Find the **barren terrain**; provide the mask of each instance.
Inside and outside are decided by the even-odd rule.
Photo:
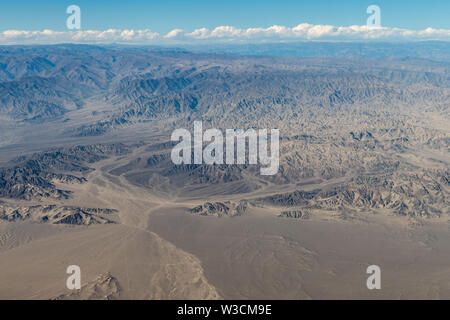
[[[430,60],[420,57],[332,57],[324,58],[262,57],[164,51],[141,48],[110,48],[83,46],[52,46],[47,49],[2,47],[0,78],[0,134],[0,299],[450,299],[450,152],[450,78],[450,66],[445,59]],[[171,160],[171,132],[178,127],[192,130],[193,120],[202,120],[207,128],[278,128],[280,132],[280,171],[274,176],[259,176],[259,165],[174,165]],[[82,289],[73,291],[66,289],[66,267],[78,264],[82,273]],[[382,269],[382,290],[368,290],[366,268],[374,263]]]

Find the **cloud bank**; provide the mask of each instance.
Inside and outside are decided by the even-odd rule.
[[[38,44],[61,43],[91,43],[106,44],[110,43],[139,44],[202,43],[245,43],[283,41],[322,40],[373,40],[402,41],[437,40],[450,41],[450,30],[429,28],[422,30],[412,30],[388,27],[349,26],[315,25],[303,23],[293,27],[280,26],[276,25],[266,28],[255,28],[241,29],[230,26],[220,26],[213,29],[202,28],[189,32],[179,29],[175,29],[166,34],[159,34],[148,29],[142,30],[123,30],[111,29],[103,31],[90,30],[70,31],[55,31],[51,30],[35,31],[7,30],[0,33],[0,44]]]

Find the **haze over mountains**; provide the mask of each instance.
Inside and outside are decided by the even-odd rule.
[[[450,47],[447,41],[397,44],[327,43],[278,44],[179,49],[173,48],[73,45],[0,47],[0,271],[0,298],[101,298],[122,299],[171,298],[288,298],[450,298],[450,232],[449,189]],[[170,159],[172,131],[179,128],[193,129],[194,120],[202,120],[205,128],[233,129],[238,128],[280,129],[280,170],[275,176],[260,176],[259,165],[174,165]],[[69,262],[82,267],[84,288],[76,293],[65,290],[65,269]],[[376,263],[383,269],[384,290],[371,293],[365,286],[365,268]],[[43,257],[35,266],[26,262],[38,256]]]

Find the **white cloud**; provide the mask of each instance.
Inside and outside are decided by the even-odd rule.
[[[303,40],[430,40],[441,40],[450,41],[450,30],[428,28],[420,31],[397,28],[385,27],[376,28],[365,26],[342,26],[338,27],[330,25],[315,25],[303,23],[293,27],[280,26],[276,25],[266,28],[255,28],[241,29],[230,26],[220,26],[213,29],[202,28],[189,32],[179,29],[175,29],[164,35],[152,31],[148,29],[142,30],[124,30],[110,29],[103,31],[88,30],[74,31],[54,31],[50,30],[36,31],[7,30],[0,33],[0,44],[63,43],[121,43],[140,44],[189,43],[197,42],[201,43],[226,41],[227,42],[247,42]]]
[[[181,29],[174,29],[165,35],[164,38],[169,39],[175,39],[183,35],[184,33],[185,32]]]
[[[197,29],[194,31],[188,34],[183,35],[183,37],[189,38],[202,39],[206,39],[208,38],[210,33],[209,29],[205,28],[200,28],[202,29]]]

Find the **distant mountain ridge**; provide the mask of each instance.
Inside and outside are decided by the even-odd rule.
[[[350,77],[360,74],[363,87],[371,88],[370,82],[385,87],[386,82],[405,85],[411,85],[424,82],[439,87],[449,88],[449,65],[446,57],[450,55],[449,43],[442,42],[413,43],[409,44],[321,43],[251,45],[247,48],[277,48],[285,57],[251,57],[213,53],[192,53],[174,48],[109,46],[67,45],[41,46],[0,46],[0,115],[17,121],[54,119],[81,108],[86,98],[98,96],[119,107],[123,110],[103,122],[120,123],[129,122],[131,118],[146,118],[171,117],[180,113],[190,114],[199,110],[203,115],[220,100],[229,99],[229,94],[234,91],[235,96],[227,105],[239,104],[240,90],[261,100],[263,91],[266,96],[292,99],[302,103],[317,102],[288,97],[293,90],[309,91],[311,98],[321,90],[311,91],[310,86],[321,86],[336,81],[336,86],[327,91],[320,91],[320,95],[330,91],[329,104],[353,102],[358,92],[344,92],[353,87]],[[244,46],[230,47],[224,46],[222,51],[252,54],[253,49],[243,50]],[[426,60],[430,52],[442,58],[441,62]],[[291,48],[297,56],[310,57],[301,59],[288,56]],[[377,93],[368,91],[363,95],[372,95]],[[216,109],[209,113],[225,113]],[[192,50],[202,51],[204,49],[191,47]],[[334,65],[333,69],[328,68],[331,61]],[[390,57],[386,59],[379,59],[385,55]],[[209,52],[216,52],[211,47]],[[262,53],[271,54],[270,50]]]

